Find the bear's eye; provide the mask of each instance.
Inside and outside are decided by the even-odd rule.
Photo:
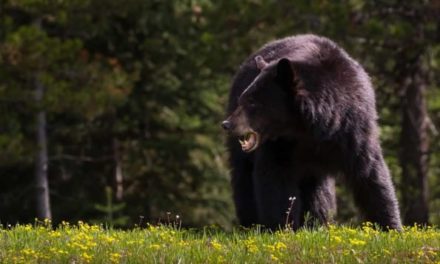
[[[254,114],[259,111],[259,104],[257,102],[253,101],[251,102],[247,102],[246,107],[246,111],[250,114]]]
[[[254,110],[258,108],[258,104],[255,102],[251,102],[247,104],[247,105],[250,110]]]
[[[253,99],[248,99],[248,102],[247,100],[246,105],[250,107],[250,108],[254,108],[257,107],[258,103]]]

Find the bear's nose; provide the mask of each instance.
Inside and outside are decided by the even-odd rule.
[[[227,131],[230,130],[231,126],[231,122],[227,120],[226,120],[224,121],[223,121],[221,125],[223,129]]]

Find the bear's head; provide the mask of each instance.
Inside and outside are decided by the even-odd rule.
[[[269,64],[265,62],[261,56],[256,56],[255,62],[260,71],[259,75],[255,79],[242,93],[238,99],[238,105],[234,112],[222,123],[222,127],[233,136],[237,137],[244,152],[252,152],[268,139],[274,139],[286,136],[291,136],[294,128],[293,118],[294,112],[293,104],[295,93],[295,89],[300,83],[292,66],[292,62],[288,59],[284,58]]]

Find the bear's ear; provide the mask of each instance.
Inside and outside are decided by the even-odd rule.
[[[263,58],[263,57],[259,55],[255,57],[255,59],[256,65],[259,70],[263,70],[268,64]]]
[[[277,72],[276,77],[279,82],[284,86],[285,85],[288,87],[292,87],[294,80],[295,76],[294,70],[289,59],[285,58],[283,58],[279,60],[276,68]]]
[[[293,62],[286,58],[282,58],[284,59],[279,60],[276,68],[276,79],[281,86],[289,92],[293,92],[295,96],[298,95],[305,95],[307,94],[302,81],[298,72],[298,67],[301,65],[296,62]]]

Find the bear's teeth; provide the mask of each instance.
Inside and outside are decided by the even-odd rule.
[[[246,134],[239,137],[238,140],[241,146],[244,151],[252,151],[257,145],[257,141],[258,141],[256,133],[250,132],[248,133],[246,133]]]
[[[240,136],[238,139],[241,145],[245,145],[246,143],[246,137],[244,136]]]

